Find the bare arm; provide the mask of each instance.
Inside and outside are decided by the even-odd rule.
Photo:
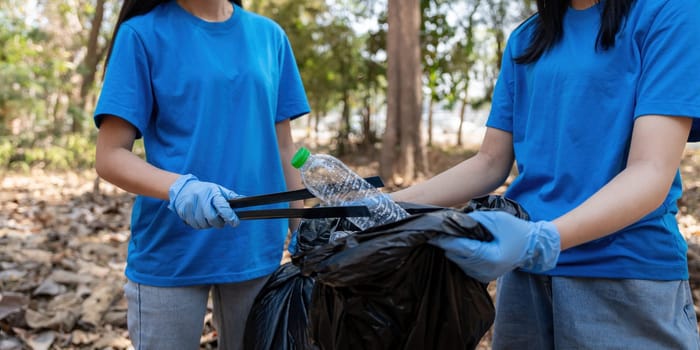
[[[635,121],[628,161],[625,169],[591,197],[575,209],[553,221],[560,233],[562,250],[596,239],[617,231],[637,221],[661,205],[667,194],[679,166],[691,125],[691,119],[656,116],[643,116]]]
[[[128,122],[120,118],[112,116],[106,116],[101,123],[97,138],[96,155],[96,171],[100,177],[129,192],[146,196],[168,200],[168,192],[170,185],[178,178],[179,174],[171,173],[155,167],[136,155],[132,151],[136,133],[135,128]]]
[[[276,130],[279,148],[286,184],[288,190],[294,190],[303,188],[302,182],[299,170],[295,168],[291,165],[291,160],[296,151],[293,141],[291,130],[291,124],[289,120],[285,120],[276,124]],[[296,218],[289,220],[289,227],[291,231],[295,231],[301,221]],[[304,205],[303,201],[290,202],[290,208],[302,208]]]
[[[488,128],[485,135],[480,149],[476,155],[433,177],[426,181],[396,192],[392,193],[393,200],[442,206],[453,206],[463,204],[475,197],[484,195],[494,190],[504,183],[512,168],[514,157],[512,142],[512,134],[501,130]]]

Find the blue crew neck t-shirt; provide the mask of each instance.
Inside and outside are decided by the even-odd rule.
[[[147,161],[156,167],[181,174],[193,173],[201,180],[219,184],[242,195],[256,195],[285,191],[286,187],[276,136],[275,123],[309,113],[309,107],[290,44],[283,30],[273,21],[235,6],[232,16],[224,22],[207,22],[188,13],[173,0],[158,6],[147,14],[130,19],[122,24],[118,32],[95,113],[97,127],[105,115],[117,116],[132,124],[143,138]],[[279,266],[288,227],[287,219],[245,220],[236,228],[196,230],[188,226],[173,212],[167,209],[168,201],[137,195],[133,208],[126,271],[126,276],[135,282],[157,286],[177,286],[244,281],[269,274]],[[283,207],[288,204],[260,206],[251,209]]]
[[[619,174],[626,166],[633,124],[636,119],[649,115],[700,117],[700,71],[697,66],[700,61],[700,4],[690,0],[645,0],[635,2],[616,37],[615,46],[607,50],[596,49],[596,40],[601,21],[602,2],[585,10],[568,9],[563,20],[563,38],[532,64],[518,64],[513,61],[529,46],[536,17],[531,18],[514,31],[508,42],[487,126],[512,133],[518,174],[506,192],[506,196],[520,203],[530,214],[533,220],[552,220],[575,208]],[[634,224],[611,235],[562,251],[556,269],[548,271],[549,275],[609,278],[625,278],[663,280],[687,279],[686,243],[676,223],[677,203],[682,191],[681,179],[678,172],[666,198],[661,206]]]

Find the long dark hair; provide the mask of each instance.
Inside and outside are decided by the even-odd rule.
[[[116,35],[122,23],[133,17],[144,14],[149,12],[157,6],[168,1],[176,1],[174,0],[124,0],[116,23],[110,41],[105,62],[104,69],[105,71],[109,61],[112,51]],[[242,0],[229,0],[240,7],[242,7]]]
[[[539,15],[534,19],[535,30],[529,46],[522,55],[515,59],[515,63],[531,63],[537,61],[541,56],[545,52],[559,41],[562,36],[564,15],[570,5],[570,0],[536,0]],[[604,50],[611,48],[615,42],[615,37],[620,28],[625,17],[628,13],[635,0],[605,0],[603,10],[601,14],[601,26],[599,30],[596,42],[596,46]]]

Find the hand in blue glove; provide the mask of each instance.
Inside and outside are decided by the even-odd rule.
[[[189,174],[180,176],[169,188],[169,197],[170,201],[168,208],[176,213],[186,223],[194,228],[201,229],[214,227],[221,228],[227,223],[235,227],[239,224],[239,220],[234,211],[229,205],[228,200],[241,197],[234,192],[219,185],[213,183],[200,181],[194,175]]]
[[[560,236],[554,224],[548,221],[531,222],[523,220],[505,212],[497,211],[476,211],[468,215],[490,231],[494,238],[491,242],[484,242],[463,237],[443,235],[431,239],[429,243],[445,250],[445,256],[459,266],[467,275],[486,283],[516,268],[521,267],[532,272],[542,272],[555,267],[560,253]]]

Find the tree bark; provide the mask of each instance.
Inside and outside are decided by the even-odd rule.
[[[388,0],[388,6],[387,55],[387,112],[380,159],[380,176],[386,181],[393,182],[394,170],[399,136],[398,121],[400,99],[399,88],[401,84],[401,78],[399,72],[399,61],[401,54],[401,20],[399,11],[403,0]]]
[[[338,136],[337,143],[337,152],[339,156],[347,155],[350,150],[350,143],[349,139],[350,133],[350,118],[351,114],[350,97],[350,91],[346,89],[342,92],[342,100],[341,123]]]
[[[462,146],[463,144],[462,136],[464,123],[464,119],[468,102],[467,98],[465,93],[465,98],[463,99],[460,107],[459,116],[459,123],[457,133],[457,143],[456,141],[457,146]]]
[[[371,89],[367,89],[367,90],[363,98],[362,119],[362,140],[361,147],[363,151],[369,151],[373,149],[373,146],[376,140],[376,136],[372,130],[371,119],[373,111],[372,108],[372,100]]]
[[[434,105],[434,99],[431,95],[429,102],[428,103],[428,115],[427,135],[428,137],[427,144],[430,148],[433,144],[433,127],[434,109],[433,111]]]
[[[91,21],[91,25],[87,43],[87,50],[85,58],[83,62],[84,71],[80,88],[80,95],[79,106],[83,112],[91,109],[89,95],[94,85],[97,69],[103,50],[100,49],[98,41],[101,26],[104,19],[104,14],[105,0],[97,0],[95,6],[95,14]],[[82,113],[73,114],[72,127],[73,132],[82,132]]]
[[[387,72],[388,83],[387,100],[387,119],[381,156],[380,173],[383,178],[390,179],[394,184],[409,183],[416,179],[424,170],[426,165],[426,159],[422,141],[421,112],[421,78],[422,72],[420,54],[420,32],[421,16],[419,0],[389,0],[387,46],[388,63]]]

